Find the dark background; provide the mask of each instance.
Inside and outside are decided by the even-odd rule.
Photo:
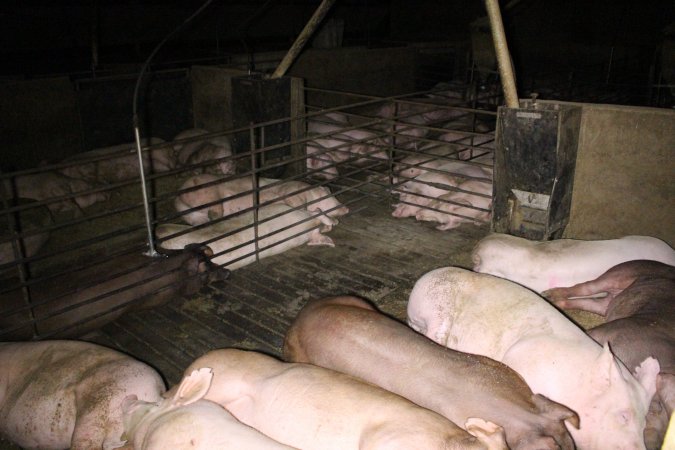
[[[27,0],[4,2],[0,8],[0,33],[2,45],[2,76],[30,77],[44,74],[85,71],[113,64],[138,64],[144,60],[156,44],[201,6],[204,1],[186,0],[108,0],[68,1]],[[501,3],[509,44],[518,73],[523,77],[531,72],[579,70],[607,63],[611,53],[614,62],[633,66],[631,76],[647,76],[662,42],[665,28],[673,22],[674,1],[670,0],[517,0]],[[237,1],[215,0],[206,10],[168,43],[156,57],[157,62],[180,64],[200,58],[217,58],[227,54],[288,49],[320,2],[305,0],[255,0]],[[344,20],[344,45],[387,46],[432,40],[469,41],[469,22],[486,14],[481,0],[338,0],[328,16]],[[93,61],[92,45],[94,41],[98,50],[98,61]]]

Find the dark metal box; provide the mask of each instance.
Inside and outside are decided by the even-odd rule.
[[[492,230],[536,240],[544,240],[560,238],[569,220],[581,114],[581,107],[556,103],[527,100],[520,103],[520,108],[499,107],[496,137]]]

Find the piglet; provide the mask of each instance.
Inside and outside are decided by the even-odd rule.
[[[580,429],[568,427],[578,449],[644,449],[643,433],[647,411],[656,386],[659,364],[653,357],[647,357],[636,369],[637,378],[615,358],[607,345],[602,347],[545,300],[527,289],[507,280],[454,267],[445,267],[428,272],[417,281],[410,295],[407,311],[409,326],[440,344],[456,350],[483,355],[503,362],[521,375],[533,391],[571,408],[580,416]]]
[[[557,287],[570,286],[597,278],[610,268],[622,262],[638,259],[654,260],[675,266],[675,251],[666,243],[659,239],[648,236],[626,236],[618,239],[600,240],[587,240],[564,239],[540,242],[506,234],[492,233],[478,242],[472,253],[474,271],[493,275],[513,281],[538,292]]]
[[[131,395],[148,402],[159,402],[165,387],[160,375],[151,367],[124,354],[98,345],[84,342],[55,340],[51,341],[12,343],[0,343],[0,433],[21,447],[30,449],[59,450],[68,448],[72,450],[113,449],[123,446],[122,403],[127,396]]]
[[[213,350],[195,361],[185,370],[186,374],[203,367],[211,368],[215,377],[204,398],[222,405],[242,422],[284,444],[308,450],[405,449],[445,450],[450,448],[465,449],[506,449],[502,428],[480,419],[469,419],[465,431],[436,413],[420,407],[399,396],[341,373],[308,364],[282,362],[261,353],[231,349]]]
[[[140,400],[134,395],[127,396],[122,405],[125,430],[129,450],[177,450],[182,449],[205,450],[225,449],[276,450],[292,450],[287,446],[279,443],[240,422],[221,406],[203,398],[211,385],[213,374],[209,368],[201,368],[184,377],[172,396],[154,403]]]
[[[633,260],[616,265],[596,279],[568,287],[560,287],[545,291],[543,295],[560,308],[585,310],[604,316],[607,322],[589,330],[589,334],[601,344],[609,343],[614,353],[631,369],[636,368],[645,357],[653,356],[659,361],[661,371],[657,385],[657,393],[652,401],[645,431],[645,442],[648,449],[659,449],[669,418],[675,406],[675,267],[655,261]]]
[[[505,365],[485,357],[455,351],[441,346],[415,332],[408,327],[376,311],[369,303],[356,297],[344,296],[311,301],[302,309],[286,334],[284,345],[284,355],[287,360],[314,364],[352,375],[386,389],[440,414],[457,424],[463,424],[471,417],[480,417],[503,427],[509,447],[513,450],[574,449],[574,444],[563,422],[567,419],[578,428],[578,418],[573,411],[532,392],[519,375]]]

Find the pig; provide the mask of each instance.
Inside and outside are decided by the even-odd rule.
[[[200,368],[185,376],[176,389],[173,396],[153,403],[138,399],[135,394],[127,396],[122,405],[125,434],[128,440],[125,450],[171,450],[186,449],[203,450],[226,449],[231,448],[256,450],[289,450],[293,448],[277,442],[252,428],[241,423],[225,409],[221,406],[203,398],[210,387],[213,374],[209,368]]]
[[[308,119],[308,135],[316,138],[306,143],[307,163],[307,169],[325,169],[315,174],[320,177],[331,179],[337,175],[337,168],[332,164],[348,161],[358,164],[370,163],[379,161],[384,162],[389,161],[389,155],[385,147],[387,143],[374,132],[366,129],[356,128],[350,124],[348,119],[343,113],[328,113]],[[319,157],[311,156],[319,154]]]
[[[435,229],[446,230],[457,228],[463,223],[471,223],[479,225],[491,218],[492,194],[492,183],[475,180],[468,180],[459,184],[457,188],[468,192],[454,191],[442,195],[428,204],[429,209],[420,207],[415,216],[417,220],[426,221],[434,221],[442,223]]]
[[[261,353],[234,349],[221,349],[209,352],[196,360],[186,369],[185,374],[202,367],[210,367],[214,374],[213,382],[204,398],[222,405],[239,420],[281,443],[306,450],[395,449],[506,449],[502,428],[478,418],[469,419],[466,431],[434,412],[424,409],[397,395],[344,374],[310,364],[286,363]]]
[[[137,151],[135,142],[131,142],[95,149],[75,155],[62,160],[72,165],[59,169],[60,173],[69,177],[87,181],[91,183],[114,183],[134,179],[140,177]],[[165,142],[160,138],[153,137],[141,139],[141,147],[153,146],[151,150],[143,151],[143,164],[145,173],[155,173],[164,172],[174,169],[176,165],[173,149],[170,145],[157,145]]]
[[[614,357],[607,345],[601,346],[554,307],[535,293],[508,280],[455,267],[443,267],[427,273],[416,282],[410,295],[407,310],[409,326],[440,344],[456,350],[490,357],[507,365],[520,374],[534,392],[545,396],[574,410],[580,417],[580,428],[568,427],[578,449],[644,449],[643,434],[648,407],[656,388],[656,378],[660,369],[657,359],[648,356],[638,367],[635,376],[619,361]]]
[[[283,351],[286,360],[313,364],[346,373],[400,395],[421,406],[436,412],[457,424],[464,424],[469,417],[480,417],[503,427],[509,448],[513,450],[574,449],[574,444],[563,422],[568,420],[578,428],[578,418],[573,411],[532,392],[519,375],[505,365],[488,358],[455,351],[441,346],[415,332],[408,327],[380,313],[366,301],[352,296],[343,296],[311,301],[301,310],[286,334]]]
[[[645,357],[654,356],[659,362],[661,371],[657,385],[657,392],[652,401],[645,431],[645,442],[648,449],[659,449],[670,415],[675,407],[675,384],[672,379],[675,375],[675,272],[675,267],[655,261],[633,260],[616,265],[596,279],[568,287],[554,288],[541,293],[556,306],[563,309],[579,309],[605,316],[606,322],[589,330],[588,334],[601,344],[609,343],[614,353],[629,368],[636,368]]]
[[[399,218],[415,216],[422,206],[430,204],[435,198],[449,193],[451,189],[437,186],[442,185],[450,187],[456,187],[465,180],[473,178],[491,182],[491,173],[479,166],[460,161],[450,161],[438,168],[438,172],[428,172],[404,183],[394,189],[395,193],[399,191],[401,203],[396,204],[391,216]]]
[[[0,343],[0,387],[0,433],[23,448],[53,450],[69,449],[74,450],[109,449],[122,447],[124,443],[122,436],[124,429],[122,414],[122,403],[129,394],[148,402],[160,401],[165,390],[165,386],[160,376],[153,368],[122,353],[96,344],[77,341],[54,340],[34,342]]]
[[[556,287],[570,286],[597,278],[611,267],[625,261],[637,259],[655,260],[670,265],[675,265],[675,252],[668,244],[654,237],[633,235],[616,239],[587,241],[583,240],[567,239],[540,242],[500,233],[492,233],[478,242],[472,253],[474,271],[494,275],[516,282],[538,293]]]
[[[174,202],[177,211],[182,212],[203,205],[208,205],[203,208],[188,212],[182,216],[183,220],[192,225],[197,225],[253,207],[253,184],[250,177],[241,177],[235,179],[211,185],[179,195]],[[258,199],[260,204],[278,201],[294,208],[305,207],[308,212],[315,213],[323,212],[330,218],[338,217],[348,213],[349,209],[338,202],[327,187],[321,186],[313,186],[308,183],[293,180],[287,181],[262,177],[257,180],[260,188]],[[185,189],[218,181],[217,176],[206,174],[190,177],[180,189]],[[336,222],[326,219],[325,224],[330,225]]]
[[[91,265],[79,270],[72,270],[58,277],[45,278],[30,285],[31,309],[19,306],[24,304],[21,290],[14,290],[0,294],[0,340],[30,340],[34,335],[65,338],[77,337],[99,328],[117,318],[128,311],[152,308],[163,304],[179,295],[189,296],[194,294],[207,282],[225,280],[230,272],[220,268],[210,261],[211,249],[205,246],[192,245],[180,252],[174,252],[167,257],[151,258],[139,252],[113,257],[103,263]]]
[[[78,216],[82,214],[82,210],[96,203],[108,200],[110,194],[102,192],[82,193],[95,189],[95,185],[82,179],[73,178],[54,171],[41,172],[17,176],[11,179],[4,179],[4,187],[10,198],[16,199],[20,198],[41,201],[60,198],[45,204],[53,214],[72,211]]]
[[[17,261],[17,255],[28,258],[36,254],[49,238],[50,234],[48,227],[52,225],[54,221],[50,211],[45,205],[23,209],[11,214],[16,214],[17,235],[13,236],[8,232],[0,240],[0,274],[4,271],[5,266]],[[30,204],[31,201],[26,202],[20,201],[18,203],[22,206]],[[18,253],[15,253],[14,243],[18,243],[19,247],[17,247]],[[4,230],[8,229],[5,223]]]
[[[190,232],[191,226],[178,224],[163,224],[157,227],[156,234],[161,241],[159,246],[169,249],[180,249],[191,243],[209,242],[208,246],[214,250],[213,262],[232,270],[243,267],[256,261],[255,251],[254,212],[250,211],[239,216],[224,220]],[[309,212],[302,210],[293,210],[284,204],[271,204],[259,208],[257,234],[258,238],[259,258],[263,258],[277,254],[306,243],[311,246],[334,246],[332,239],[321,232],[330,230],[331,225],[322,224],[323,219],[332,224],[331,219],[324,216],[312,216]],[[173,235],[182,232],[187,232],[178,236]],[[284,240],[292,236],[289,240]]]
[[[221,174],[235,174],[235,162],[231,159],[232,155],[232,146],[230,140],[227,136],[222,136],[210,137],[190,142],[182,142],[180,141],[210,134],[208,130],[198,128],[194,128],[183,131],[175,136],[173,148],[176,155],[176,162],[178,166],[197,165],[209,161],[218,160],[217,164],[212,167],[207,166],[196,170],[198,172],[203,172]]]

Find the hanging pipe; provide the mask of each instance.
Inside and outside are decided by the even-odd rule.
[[[139,168],[141,180],[141,185],[146,224],[148,236],[148,244],[149,248],[145,255],[153,257],[158,257],[163,256],[156,251],[152,229],[152,223],[149,206],[142,154],[142,150],[140,140],[140,123],[137,111],[137,106],[138,94],[141,82],[151,60],[168,39],[179,31],[207,7],[213,0],[208,0],[180,25],[165,37],[154,49],[144,63],[140,71],[135,87],[133,95],[133,114],[132,118],[136,148],[139,164]]]
[[[505,98],[506,106],[512,108],[517,108],[519,105],[512,64],[506,41],[504,29],[499,7],[498,0],[485,0],[485,5],[489,17],[494,45],[497,58],[499,71]]]
[[[302,50],[304,46],[335,2],[335,0],[323,0],[304,28],[278,66],[270,78],[273,79],[279,78],[283,76]]]

